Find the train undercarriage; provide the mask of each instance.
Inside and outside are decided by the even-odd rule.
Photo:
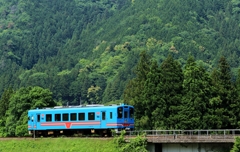
[[[78,130],[80,129],[70,129],[66,130],[33,130],[29,131],[29,135],[33,135],[31,136],[35,138],[40,137],[65,137],[63,136],[70,137],[112,137],[114,133],[120,133],[122,129],[84,129]]]

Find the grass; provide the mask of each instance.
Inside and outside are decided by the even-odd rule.
[[[37,139],[29,139],[9,140],[1,140],[0,143],[0,152],[116,152],[117,150],[114,146],[113,140],[111,139],[98,139],[78,138],[39,138]]]

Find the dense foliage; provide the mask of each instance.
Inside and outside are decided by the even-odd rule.
[[[123,91],[128,81],[134,77],[133,69],[136,65],[140,53],[144,50],[160,64],[167,56],[171,52],[174,58],[178,59],[181,65],[185,64],[190,52],[196,58],[197,62],[201,62],[203,67],[211,71],[217,64],[221,56],[225,56],[230,66],[233,73],[233,79],[235,79],[239,65],[239,45],[240,40],[239,35],[239,0],[215,0],[211,1],[205,0],[200,1],[174,0],[164,0],[160,1],[152,0],[147,1],[141,0],[100,0],[90,1],[86,0],[32,1],[0,0],[0,12],[1,16],[0,21],[0,80],[0,95],[8,88],[19,89],[20,87],[37,86],[50,89],[53,93],[53,98],[60,101],[65,105],[68,100],[70,104],[108,102],[123,99]]]
[[[114,143],[118,152],[147,152],[147,140],[145,136],[143,135],[137,135],[136,137],[132,138],[125,138],[125,131],[122,131],[120,135],[119,136],[115,135],[113,143]]]
[[[224,57],[221,58],[216,69],[210,72],[206,71],[204,67],[200,64],[197,64],[193,56],[189,56],[186,64],[182,70],[178,61],[173,59],[170,54],[158,67],[155,60],[153,60],[144,52],[143,52],[135,71],[136,77],[129,82],[124,93],[124,102],[135,106],[135,116],[136,120],[135,127],[138,129],[231,129],[240,128],[239,114],[240,100],[240,93],[238,89],[239,75],[237,81],[233,81],[230,70],[230,66]]]
[[[33,109],[47,107],[52,107],[56,105],[56,104],[52,98],[52,93],[48,89],[44,89],[40,87],[29,87],[25,88],[20,88],[19,90],[15,91],[11,89],[5,90],[5,91],[0,101],[0,109],[1,113],[0,122],[0,136],[23,136],[28,135],[27,128],[28,115],[27,114],[28,110]]]
[[[240,138],[238,137],[236,137],[233,147],[230,152],[240,152]]]
[[[6,135],[22,135],[26,119],[24,115],[28,109],[40,106],[51,106],[53,100],[74,105],[86,103],[90,104],[111,102],[124,102],[132,104],[136,107],[136,127],[143,129],[170,129],[239,128],[240,120],[239,104],[240,88],[239,54],[240,30],[239,26],[240,0],[203,0],[199,1],[177,0],[96,0],[92,1],[86,0],[31,1],[27,0],[0,0],[0,93],[1,97],[0,112],[0,132]],[[34,92],[41,92],[43,89],[49,98],[39,101]],[[16,109],[15,105],[21,107],[21,111]],[[18,123],[13,124],[17,119]]]

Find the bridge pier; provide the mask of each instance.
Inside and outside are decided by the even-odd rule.
[[[223,152],[230,151],[233,146],[233,143],[220,143],[222,144],[216,143],[148,143],[147,148],[148,151],[151,152],[217,152]]]

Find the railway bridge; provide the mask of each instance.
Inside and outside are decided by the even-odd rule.
[[[226,129],[222,130],[152,130],[134,131],[130,131],[126,137],[126,138],[130,138],[136,135],[144,134],[147,139],[148,143],[148,150],[152,152],[189,152],[211,152],[218,151],[216,152],[226,151],[230,151],[230,150],[233,146],[236,137],[240,136],[240,129]]]

